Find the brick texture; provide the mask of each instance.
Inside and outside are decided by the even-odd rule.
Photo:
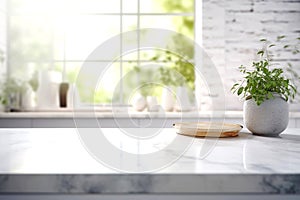
[[[225,92],[226,110],[242,110],[242,101],[236,96],[231,94],[230,88],[235,81],[241,78],[238,68],[241,64],[250,67],[253,59],[257,58],[256,54],[257,50],[261,48],[261,42],[258,41],[262,38],[266,38],[271,40],[275,39],[279,35],[286,35],[287,39],[285,39],[287,43],[300,36],[300,0],[209,0],[203,0],[203,46],[206,52],[209,56],[221,75]],[[300,54],[294,55],[290,52],[278,48],[274,48],[275,61],[285,66],[287,62],[291,62],[300,76]],[[210,102],[206,92],[202,92],[202,109],[210,109]],[[300,98],[299,95],[295,102],[291,104],[290,108],[294,111],[300,111]],[[300,92],[300,84],[298,84],[298,89]]]

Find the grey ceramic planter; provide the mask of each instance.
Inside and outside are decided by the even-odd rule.
[[[289,120],[289,106],[287,102],[283,99],[279,97],[275,97],[275,98],[264,101],[259,107],[253,99],[246,100],[244,103],[244,121],[245,125],[252,133],[257,135],[272,136],[276,136],[285,130],[288,124]]]

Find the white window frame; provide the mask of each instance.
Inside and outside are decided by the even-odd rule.
[[[141,13],[140,6],[141,0],[137,0],[137,13],[123,13],[123,2],[127,0],[120,0],[120,13],[84,13],[88,16],[94,15],[107,16],[120,16],[120,33],[124,33],[123,32],[123,16],[137,16],[137,30],[141,29],[140,28],[140,18],[143,16],[189,16],[193,17],[194,21],[194,39],[200,39],[196,36],[202,33],[202,10],[201,12],[202,4],[202,0],[194,0],[194,8],[193,12],[189,13]],[[138,55],[137,60],[124,60],[120,57],[120,75],[119,73],[120,78],[123,77],[123,62],[137,62],[138,65],[143,62],[149,62],[149,60],[140,60],[140,32],[138,31],[137,39],[138,37],[137,46],[138,46],[137,55]],[[66,49],[64,44],[63,56],[63,60],[55,59],[54,58],[50,61],[53,63],[59,62],[63,63],[63,68],[62,75],[64,81],[66,78],[67,68],[66,64],[69,62],[82,62],[85,60],[71,60],[66,58]],[[10,55],[8,54],[9,50],[9,30],[7,27],[7,40],[6,47],[7,49],[6,54],[7,60],[6,64],[7,72],[7,76],[10,76],[11,72],[10,61]],[[120,86],[120,95],[119,104],[124,105],[123,93],[124,93],[122,80]],[[9,13],[10,9],[9,3],[7,3],[7,26],[8,28],[10,22],[10,18],[11,14]],[[112,62],[105,60],[92,60],[89,62]],[[121,35],[121,42],[120,47],[122,53],[122,34]],[[31,62],[29,60],[23,62]],[[43,62],[50,62],[48,61],[40,61]],[[197,27],[201,27],[196,30]],[[37,62],[36,60],[32,62]]]

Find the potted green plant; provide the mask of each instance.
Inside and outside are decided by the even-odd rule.
[[[246,126],[253,134],[274,136],[279,134],[286,129],[289,119],[289,111],[288,100],[294,98],[297,93],[295,84],[292,80],[292,77],[288,77],[281,65],[274,62],[270,49],[275,48],[276,44],[265,39],[261,39],[264,45],[262,49],[257,52],[259,56],[259,60],[253,62],[251,70],[242,65],[238,68],[243,75],[243,79],[234,84],[231,89],[235,93],[245,99],[244,106],[244,122]],[[291,65],[286,65],[286,72],[292,72],[293,77],[299,80],[296,73],[291,69]],[[280,42],[285,37],[283,36],[277,37],[277,42]],[[279,48],[287,49],[291,45],[285,45],[283,46],[279,46]],[[299,53],[298,50],[293,53]]]
[[[1,84],[1,90],[0,101],[6,111],[14,112],[22,110],[21,109],[21,96],[24,88],[23,87],[24,83],[20,80],[15,78],[7,78],[6,81]]]

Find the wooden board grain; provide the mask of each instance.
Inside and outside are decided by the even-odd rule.
[[[241,125],[237,124],[222,123],[214,122],[181,122],[179,123],[174,123],[173,126],[178,134],[196,137],[234,137],[238,136],[238,134],[243,127]]]

